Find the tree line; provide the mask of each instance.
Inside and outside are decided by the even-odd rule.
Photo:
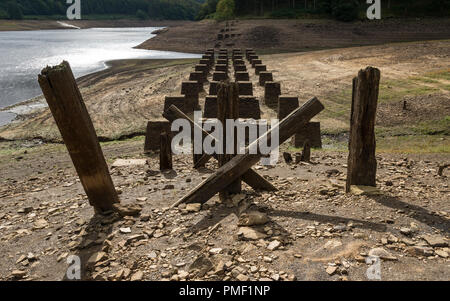
[[[296,18],[320,16],[333,18],[344,21],[349,21],[365,17],[366,12],[368,5],[366,0],[207,0],[200,9],[197,19],[212,18],[221,19],[223,18],[253,16],[269,18]],[[409,17],[432,16],[450,16],[450,0],[381,0],[382,12],[385,17]],[[231,15],[227,13],[232,6],[234,10]],[[217,9],[224,6],[228,6],[228,9]]]
[[[176,19],[201,20],[207,18],[213,18],[221,20],[236,17],[292,18],[329,17],[344,21],[349,21],[360,18],[364,18],[368,5],[366,0],[81,0],[82,15],[133,15],[141,19]],[[25,16],[65,16],[67,8],[66,0],[0,0],[0,19],[21,19]],[[450,16],[450,0],[381,0],[383,17]]]
[[[195,19],[204,0],[81,0],[81,15],[133,15],[141,19],[172,19],[177,20],[184,19],[191,20]],[[0,19],[21,19],[25,16],[65,16],[68,5],[65,0],[0,0]]]

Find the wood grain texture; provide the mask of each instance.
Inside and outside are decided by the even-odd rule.
[[[359,71],[358,76],[353,79],[352,107],[351,112],[348,165],[346,189],[349,193],[351,185],[376,186],[376,179],[377,163],[375,155],[376,148],[375,131],[375,123],[378,100],[380,76],[380,72],[377,68],[368,67]]]
[[[38,77],[38,81],[67,148],[71,158],[90,203],[99,212],[113,210],[113,204],[120,202],[114,186],[101,148],[93,125],[74,77],[71,69],[69,63],[64,61],[63,63],[57,66],[44,68]]]

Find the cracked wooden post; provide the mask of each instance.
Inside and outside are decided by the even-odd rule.
[[[239,91],[237,83],[224,82],[220,82],[219,87],[217,101],[217,119],[223,124],[223,153],[218,156],[219,166],[223,166],[233,158],[237,153],[237,132],[235,128],[233,133],[226,132],[226,121],[230,119],[234,120],[239,119]],[[224,190],[221,191],[219,195],[222,200],[226,199],[231,194],[237,194],[241,192],[242,186],[240,179],[237,179]],[[234,154],[227,154],[227,143],[229,135],[232,135],[234,144]]]
[[[261,141],[266,141],[266,145],[270,146],[273,149],[284,142],[290,137],[300,130],[303,126],[324,109],[323,106],[317,98],[313,98],[305,103],[303,106],[298,108],[278,124],[274,124],[272,128],[246,148],[245,154],[236,156],[230,161],[221,167],[212,175],[182,198],[171,206],[172,208],[184,203],[205,203],[218,192],[223,190],[249,170],[254,165],[259,162],[262,156],[260,153],[254,154],[250,154],[249,150],[255,145],[259,145]],[[272,132],[277,129],[279,130],[279,142],[277,146],[272,143]],[[177,109],[173,105],[171,108]]]
[[[68,62],[64,61],[59,65],[43,69],[38,77],[39,83],[71,158],[90,203],[98,213],[114,210],[114,205],[120,202],[111,177],[93,125],[74,77],[72,71]]]
[[[379,90],[380,74],[379,69],[368,67],[364,70],[360,70],[357,77],[353,78],[353,87],[351,117],[350,127],[349,146],[348,169],[347,174],[346,191],[349,192],[351,185],[376,186],[376,179],[377,163],[375,155],[376,148],[375,129],[375,123]]]

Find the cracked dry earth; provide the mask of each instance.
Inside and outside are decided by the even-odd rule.
[[[206,178],[218,167],[211,161],[207,169],[193,171],[191,157],[174,156],[174,172],[158,172],[158,158],[156,154],[146,157],[142,155],[142,139],[103,145],[110,169],[123,204],[140,204],[142,208],[141,216],[122,218],[115,215],[97,216],[89,205],[64,146],[30,146],[27,151],[0,162],[0,203],[0,280],[64,280],[68,266],[66,258],[73,254],[81,257],[83,279],[108,280],[367,280],[367,255],[378,255],[381,259],[381,276],[383,280],[450,280],[449,246],[450,204],[449,170],[444,170],[443,176],[437,175],[437,168],[449,155],[402,155],[378,154],[378,185],[383,195],[369,196],[344,194],[346,153],[318,151],[312,154],[312,163],[288,164],[282,161],[275,167],[255,166],[256,170],[270,180],[280,191],[272,193],[256,192],[244,185],[244,192],[222,203],[217,196],[203,206],[192,204],[169,209],[170,205]],[[117,158],[146,159],[133,166],[112,167]]]

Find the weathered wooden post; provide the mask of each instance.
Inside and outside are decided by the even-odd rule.
[[[70,155],[84,189],[89,199],[90,204],[94,207],[97,212],[103,212],[113,210],[114,203],[119,203],[119,199],[113,183],[93,125],[68,62],[64,61],[59,65],[43,69],[38,77],[38,81]]]
[[[304,142],[303,149],[301,157],[301,161],[304,162],[310,162],[311,156],[311,147],[308,139]]]
[[[219,166],[223,166],[233,158],[237,153],[237,132],[234,128],[234,133],[226,132],[226,123],[227,119],[232,119],[234,120],[239,119],[239,89],[237,83],[221,82],[219,84],[219,88],[217,100],[217,119],[223,124],[223,154],[219,155],[218,158]],[[223,199],[227,198],[229,194],[236,194],[241,192],[242,187],[240,178],[231,184],[223,191],[221,191],[220,196]],[[226,151],[229,135],[232,135],[234,146],[234,154],[227,154]]]
[[[347,176],[346,191],[349,192],[351,185],[376,186],[376,177],[377,163],[375,155],[376,146],[375,133],[375,123],[379,90],[380,74],[380,70],[372,67],[368,67],[364,70],[360,70],[357,77],[353,78],[353,90],[350,129],[348,167]]]
[[[165,131],[163,131],[160,136],[160,170],[162,171],[166,170],[170,170],[173,168],[172,163],[171,139],[170,134]]]

